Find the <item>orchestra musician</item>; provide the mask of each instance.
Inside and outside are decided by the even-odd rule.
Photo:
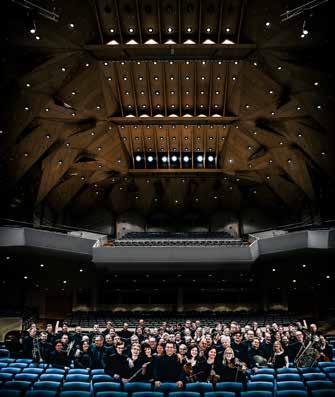
[[[74,357],[74,367],[77,368],[88,369],[92,368],[92,362],[90,352],[90,346],[89,341],[84,340],[76,351]]]
[[[124,342],[117,342],[115,347],[116,353],[110,356],[106,356],[106,372],[112,376],[116,381],[121,381],[128,378],[129,368],[127,357],[123,354],[125,347]]]
[[[199,357],[199,350],[197,346],[196,345],[192,345],[189,350],[188,354],[185,358],[185,362],[183,366],[183,370],[185,374],[185,381],[189,383],[191,383],[199,381],[205,381],[204,372],[202,368],[202,366],[204,359]]]
[[[319,361],[332,361],[333,356],[333,352],[332,348],[328,343],[326,339],[323,335],[320,335],[319,340],[319,344],[318,349],[320,353],[320,356]]]
[[[217,351],[215,348],[211,348],[208,352],[207,359],[203,361],[201,367],[205,381],[213,383],[217,383],[219,381],[220,377],[218,374],[218,368]]]
[[[273,353],[269,359],[268,361],[268,365],[273,368],[281,368],[285,367],[288,368],[289,366],[289,361],[288,356],[282,346],[281,342],[277,341],[275,341],[273,345]]]
[[[70,360],[68,356],[66,351],[64,349],[63,342],[62,344],[61,340],[56,340],[54,344],[54,348],[51,352],[50,355],[49,362],[54,368],[68,369],[70,365]]]
[[[159,387],[161,382],[175,382],[179,388],[183,388],[183,379],[182,366],[175,351],[175,345],[171,342],[167,342],[165,348],[165,355],[157,356],[154,369],[154,374],[155,386]]]
[[[246,374],[247,370],[247,365],[239,360],[239,359],[235,357],[234,350],[230,347],[225,350],[223,355],[223,359],[218,368],[218,373],[220,376],[220,381],[229,381],[247,383],[247,378]]]

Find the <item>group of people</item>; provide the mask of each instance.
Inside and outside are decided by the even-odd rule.
[[[121,382],[138,381],[151,381],[158,385],[162,382],[176,382],[180,388],[186,382],[246,381],[246,372],[248,368],[256,369],[265,366],[275,368],[288,367],[290,362],[297,362],[307,348],[313,346],[316,361],[332,361],[332,348],[318,330],[316,324],[292,324],[285,328],[281,325],[274,324],[261,327],[255,322],[242,328],[234,320],[228,324],[217,323],[214,328],[202,325],[200,321],[192,322],[188,319],[184,324],[170,325],[164,322],[159,328],[147,328],[143,319],[139,321],[134,331],[130,331],[126,322],[121,330],[115,330],[111,321],[107,322],[106,329],[100,330],[99,325],[95,325],[90,333],[84,334],[79,326],[75,327],[74,332],[70,332],[66,322],[54,334],[52,325],[48,324],[45,331],[39,332],[35,324],[30,327],[29,334],[22,340],[24,356],[32,358],[37,362],[45,362],[59,368],[67,368],[73,363],[75,368],[97,369],[102,368],[116,380]]]

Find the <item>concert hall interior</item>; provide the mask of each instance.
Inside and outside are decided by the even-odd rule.
[[[130,397],[133,392],[146,392],[145,397],[216,397],[335,396],[334,364],[335,342],[335,204],[334,71],[331,56],[333,3],[327,0],[4,0],[1,5],[1,39],[0,197],[0,396],[33,396],[88,397]],[[61,369],[58,387],[38,389],[50,370]],[[94,376],[100,375],[115,388],[95,387]],[[72,374],[89,377],[74,380],[82,386],[69,385]],[[149,389],[131,388],[128,382],[145,383]],[[159,389],[165,382],[174,383],[177,389]],[[194,395],[168,395],[174,392],[194,392]],[[87,336],[89,344],[87,352],[81,338]],[[203,389],[188,384],[202,382]],[[229,394],[204,395],[209,392]]]

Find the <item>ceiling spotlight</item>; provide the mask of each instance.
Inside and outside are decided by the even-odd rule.
[[[35,36],[36,41],[37,40],[40,40],[40,36]]]
[[[148,162],[153,162],[154,159],[153,156],[148,156]]]
[[[139,155],[136,156],[136,161],[139,162],[141,161],[141,156]]]
[[[175,162],[177,161],[177,156],[173,155],[171,158],[172,161]]]
[[[231,29],[228,27],[225,29],[227,33],[229,33]]]
[[[214,160],[214,157],[211,155],[208,156],[208,161],[211,162],[215,161]]]
[[[165,163],[169,160],[168,159],[167,156],[163,156],[162,158],[162,162]]]
[[[302,34],[304,35],[308,35],[309,32],[306,27],[306,21],[303,21]]]
[[[192,32],[192,28],[191,27],[187,27],[186,30],[188,33]]]
[[[168,33],[172,33],[173,30],[172,27],[168,27],[167,29]]]
[[[189,162],[189,156],[185,155],[183,158],[184,163],[185,162]]]
[[[153,32],[153,28],[151,27],[149,27],[148,30],[149,33],[152,33]]]
[[[211,32],[211,28],[209,27],[207,27],[206,30],[207,33],[210,33]]]
[[[134,28],[131,27],[128,29],[129,33],[133,33],[134,32]]]
[[[268,20],[265,24],[266,27],[270,27],[271,24]]]
[[[114,33],[115,32],[114,28],[110,28],[110,33]]]
[[[197,160],[199,163],[203,161],[203,156],[202,155],[198,155],[197,158]]]
[[[36,28],[36,24],[34,20],[30,29],[30,33],[33,34],[35,34],[37,30]]]
[[[73,29],[75,25],[72,23],[71,23],[67,26],[71,29]]]

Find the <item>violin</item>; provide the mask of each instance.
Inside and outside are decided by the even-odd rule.
[[[216,373],[214,369],[214,364],[213,364],[211,369],[210,374],[207,380],[209,382],[215,384],[220,380],[220,375],[216,374]]]
[[[183,370],[186,376],[186,381],[189,382],[196,382],[198,381],[197,376],[202,373],[204,372],[202,371],[200,371],[196,373],[195,374],[193,370],[192,363],[190,362],[186,362],[183,366]]]

